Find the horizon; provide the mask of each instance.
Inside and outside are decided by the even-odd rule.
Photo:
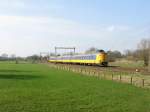
[[[137,44],[144,38],[150,38],[150,17],[149,13],[150,7],[150,1],[134,0],[132,1],[128,0],[124,1],[114,0],[92,0],[94,1],[86,0],[81,1],[79,0],[42,0],[31,0],[15,0],[11,1],[7,0],[0,0],[0,54],[6,53],[10,55],[15,53],[17,57],[18,56],[24,57],[42,52],[54,52],[54,46],[71,47],[75,45],[77,52],[82,52],[92,47],[100,49],[104,49],[105,51],[112,50],[112,51],[117,50],[123,53],[127,49],[133,50],[137,48]]]

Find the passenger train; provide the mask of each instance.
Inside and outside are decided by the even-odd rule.
[[[51,57],[49,58],[49,62],[54,63],[58,63],[71,64],[75,64],[90,65],[97,65],[106,66],[108,65],[107,58],[107,52],[106,54],[104,50],[97,50],[99,51],[95,54],[89,54],[79,55],[67,56],[63,56]]]

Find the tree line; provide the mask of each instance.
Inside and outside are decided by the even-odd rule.
[[[125,50],[124,53],[121,53],[121,52],[117,50],[113,51],[109,50],[110,51],[106,51],[107,55],[107,59],[109,62],[113,62],[119,59],[123,59],[122,58],[129,60],[136,61],[140,61],[138,60],[144,61],[144,65],[147,66],[150,64],[150,40],[149,38],[147,39],[143,39],[137,44],[137,48],[134,50]],[[94,47],[93,47],[89,48],[89,49],[84,52],[88,54],[91,53],[96,53],[98,49]]]
[[[138,60],[144,61],[144,65],[146,66],[150,65],[150,40],[149,38],[147,39],[143,39],[137,44],[137,48],[134,50],[125,50],[124,53],[120,53],[122,52],[116,50],[114,51],[108,50],[110,51],[106,51],[107,55],[107,59],[109,62],[113,62],[119,59],[126,58],[124,59],[135,61],[140,61]],[[27,56],[26,58],[18,57],[17,57],[13,54],[10,56],[9,56],[5,53],[0,56],[0,61],[15,60],[34,61],[32,62],[34,62],[38,61],[42,59],[46,60],[44,61],[48,60],[49,56],[56,56],[55,53],[51,53],[47,55],[42,57],[42,56],[37,55]],[[100,49],[93,47],[92,47],[88,49],[84,52],[86,54],[90,54],[95,53]],[[64,53],[63,55],[74,55],[73,51],[68,53]],[[79,54],[81,53],[77,53],[75,54]],[[60,54],[57,55],[60,56]]]
[[[123,53],[117,50],[113,51],[109,50],[110,51],[106,51],[107,55],[107,59],[109,62],[113,62],[119,59],[125,59],[135,61],[144,61],[144,65],[146,66],[150,65],[149,62],[150,64],[150,40],[148,37],[147,39],[143,39],[137,44],[137,48],[134,50],[125,50]],[[83,53],[85,54],[89,54],[96,53],[99,49],[100,51],[100,49],[93,47],[92,47],[88,49]],[[34,55],[29,57],[28,56],[28,60],[30,57],[30,59],[34,59],[36,60],[41,58],[36,55]],[[74,55],[74,53],[73,52],[70,52],[62,54],[63,55]],[[52,57],[56,56],[55,53],[50,53],[49,56],[53,56]],[[76,55],[78,54],[82,54],[80,53],[76,53]],[[57,56],[60,56],[60,54],[57,54]],[[46,57],[44,57],[46,60],[47,55]]]
[[[131,58],[133,60],[143,60],[144,61],[144,65],[147,66],[150,64],[150,39],[143,39],[138,43],[137,48],[136,50],[126,50],[125,55],[126,53],[127,58]]]

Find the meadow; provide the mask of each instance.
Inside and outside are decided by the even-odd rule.
[[[128,84],[124,84],[107,80],[101,79],[95,78],[97,77],[92,77],[84,76],[78,73],[74,73],[70,71],[60,70],[55,69],[50,67],[45,64],[30,64],[28,63],[24,64],[6,63],[2,62],[4,63],[0,63],[0,112],[149,112],[150,108],[150,90],[136,87]]]
[[[122,60],[117,60],[114,62],[110,62],[109,65],[116,66],[124,67],[129,68],[144,68],[144,62],[142,61],[136,61],[124,59],[120,59]]]

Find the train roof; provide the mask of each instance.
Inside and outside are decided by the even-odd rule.
[[[58,56],[57,57],[69,57],[82,56],[91,56],[96,55],[100,53],[104,53],[106,51],[102,50],[97,50],[97,53],[87,54],[80,54],[70,55]],[[57,58],[55,57],[57,56],[53,56],[53,58]]]

